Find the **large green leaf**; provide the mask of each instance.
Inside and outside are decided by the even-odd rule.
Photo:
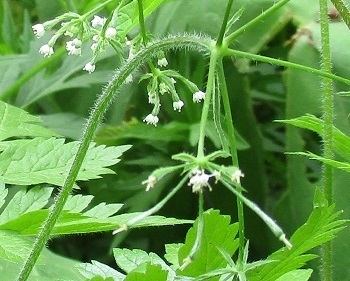
[[[29,114],[25,111],[21,109],[6,103],[0,100],[0,141],[10,138],[15,137],[33,136],[50,137],[56,135],[53,132],[43,127],[36,124],[43,121],[39,118]]]
[[[77,266],[78,269],[81,274],[88,280],[99,281],[97,280],[104,281],[123,281],[125,277],[125,276],[114,269],[108,266],[97,261],[93,261],[90,263],[85,263]],[[100,277],[100,279],[96,278]]]
[[[200,247],[193,261],[183,270],[177,270],[178,275],[190,276],[195,277],[217,269],[224,268],[227,263],[224,257],[220,253],[218,249],[219,248],[226,252],[231,256],[233,255],[238,247],[238,241],[234,239],[238,231],[238,223],[230,224],[230,217],[228,216],[220,215],[219,210],[209,210],[204,213],[204,226],[202,240]],[[178,258],[179,263],[182,264],[184,259],[187,257],[191,250],[196,239],[198,220],[196,220],[195,225],[187,232],[185,244],[179,249]]]
[[[158,265],[154,265],[150,263],[143,263],[142,265],[138,267],[133,271],[129,273],[125,279],[125,281],[155,281],[153,280],[161,281],[165,281],[167,280],[168,272],[162,269],[162,267]]]
[[[59,186],[63,185],[67,172],[72,163],[79,144],[78,142],[64,143],[65,139],[59,139],[51,138],[46,140],[42,138],[36,138],[32,140],[22,140],[10,142],[3,152],[0,156],[0,179],[8,184],[29,185],[43,183],[47,183]],[[77,178],[77,180],[86,180],[99,178],[101,174],[109,174],[114,172],[106,167],[113,165],[120,161],[119,157],[132,146],[128,145],[114,147],[96,146],[95,144],[91,144]]]

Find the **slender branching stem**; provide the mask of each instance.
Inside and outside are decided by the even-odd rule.
[[[331,0],[332,4],[334,5],[337,10],[348,27],[350,30],[350,13],[349,9],[342,0]]]
[[[333,130],[333,103],[332,80],[329,78],[324,77],[322,82],[323,90],[323,105],[324,117],[323,136],[324,146],[323,157],[327,159],[333,159],[332,145],[333,146],[332,138]],[[331,73],[331,59],[330,50],[329,33],[328,10],[327,0],[319,0],[321,20],[321,38],[322,46],[321,50],[322,68],[323,72]],[[332,281],[332,243],[330,241],[322,245],[322,262],[321,275],[323,281]],[[329,204],[333,204],[333,167],[324,163],[323,172],[324,194]]]
[[[224,111],[226,117],[225,119],[228,138],[230,150],[231,152],[232,162],[234,166],[239,167],[237,152],[237,148],[234,128],[229,97],[227,89],[226,79],[225,77],[222,59],[219,64],[217,69],[219,85],[221,95],[223,103]],[[243,260],[245,241],[245,232],[244,213],[243,204],[242,200],[237,196],[237,209],[239,228],[239,245],[238,262],[242,264]]]
[[[187,257],[183,260],[183,264],[181,265],[180,270],[184,270],[195,258],[198,253],[199,250],[203,239],[204,225],[204,205],[203,190],[199,191],[198,212],[198,218],[196,238],[192,247]]]
[[[229,0],[227,4],[227,6],[223,22],[217,39],[216,44],[218,47],[222,45],[224,36],[225,36],[227,25],[229,17],[233,2],[233,0]]]
[[[174,37],[170,37],[161,41],[157,41],[138,52],[133,59],[127,62],[119,69],[118,69],[101,94],[92,109],[77,151],[63,186],[60,190],[46,220],[41,228],[28,257],[25,262],[17,278],[18,281],[26,281],[34,266],[55,225],[72,189],[88,149],[96,130],[108,107],[116,97],[119,89],[129,75],[142,64],[149,60],[160,50],[165,51],[176,48],[185,48],[192,49],[196,48],[199,51],[207,51],[209,48],[208,43],[205,39],[194,36],[178,36]]]
[[[116,234],[129,229],[133,227],[134,225],[148,217],[157,212],[172,198],[175,194],[185,183],[188,179],[189,175],[189,173],[186,174],[176,186],[176,187],[171,190],[165,197],[154,206],[148,210],[141,213],[128,221],[124,224],[118,229],[113,232],[113,234]],[[178,167],[181,168],[181,166]]]
[[[207,83],[206,94],[203,106],[200,124],[199,140],[198,145],[198,149],[197,156],[201,158],[202,157],[204,157],[204,143],[206,132],[206,126],[211,102],[211,98],[213,90],[216,69],[218,58],[218,53],[216,49],[217,48],[215,48],[211,50],[211,51],[209,67],[209,70]]]
[[[225,56],[231,56],[241,58],[252,59],[250,60],[264,62],[280,66],[297,69],[300,70],[312,73],[319,76],[332,79],[336,81],[350,85],[350,80],[333,74],[325,71],[290,62],[264,56],[249,53],[232,49],[227,49],[224,53]]]
[[[224,39],[226,45],[228,45],[233,42],[236,38],[254,26],[259,23],[264,19],[282,7],[290,1],[291,0],[282,0],[277,3],[265,11],[263,12],[253,19],[246,24],[241,27],[234,32],[233,32],[225,38]]]

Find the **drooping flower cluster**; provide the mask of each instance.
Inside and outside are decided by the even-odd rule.
[[[195,193],[202,192],[204,187],[209,187],[207,188],[211,191],[212,189],[209,183],[209,180],[211,176],[210,174],[206,174],[204,170],[195,169],[192,171],[192,175],[191,177],[188,185],[191,186],[192,186],[192,192]]]

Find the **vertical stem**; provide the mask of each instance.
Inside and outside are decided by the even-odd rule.
[[[210,57],[209,70],[207,83],[206,94],[204,102],[201,116],[200,127],[199,138],[197,154],[198,157],[204,157],[204,141],[205,137],[206,123],[208,118],[209,108],[210,110],[211,97],[213,89],[216,67],[218,58],[217,49],[212,49]]]
[[[223,22],[218,36],[216,44],[217,46],[221,46],[223,42],[223,38],[224,38],[228,21],[228,20],[230,13],[233,2],[233,0],[229,0],[227,6]]]
[[[224,72],[222,59],[219,64],[217,69],[218,75],[219,85],[224,108],[225,115],[226,127],[228,135],[229,143],[233,165],[239,167],[236,142],[232,116],[230,104]],[[243,201],[237,196],[237,208],[239,228],[239,250],[238,261],[240,265],[243,261],[243,258],[245,242],[245,235],[244,216]]]
[[[144,46],[145,45],[147,44],[147,38],[145,24],[143,10],[143,5],[142,1],[144,0],[138,0],[139,19],[140,29],[142,36]]]
[[[323,78],[323,95],[324,125],[323,129],[324,137],[324,147],[323,156],[328,159],[333,159],[332,145],[333,115],[333,103],[332,80],[328,78]],[[322,60],[322,70],[331,74],[330,42],[329,44],[329,32],[328,13],[327,0],[319,0],[321,19],[321,34],[322,48],[321,52]],[[332,281],[332,246],[331,242],[326,242],[322,247],[322,281]],[[325,197],[330,205],[333,201],[333,171],[332,167],[328,165],[324,165],[323,169],[324,191]]]

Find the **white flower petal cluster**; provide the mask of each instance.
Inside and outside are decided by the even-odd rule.
[[[148,191],[153,188],[154,188],[155,184],[157,183],[157,179],[154,175],[150,175],[147,179],[148,180],[142,181],[143,186],[145,183],[146,185],[146,191]]]
[[[168,64],[168,62],[166,58],[164,57],[160,59],[159,58],[157,62],[158,66],[162,67],[166,67]]]
[[[94,73],[95,67],[95,66],[92,62],[88,62],[84,67],[83,70],[87,71],[90,75],[93,71]]]
[[[159,92],[162,94],[164,94],[170,91],[169,87],[163,82],[162,81],[159,85]]]
[[[206,93],[202,91],[198,91],[194,93],[193,96],[193,102],[194,102],[198,103],[205,99]]]
[[[33,25],[32,27],[34,34],[37,38],[40,38],[45,34],[45,30],[44,25],[39,23],[40,24]]]
[[[208,174],[204,174],[206,173],[202,170],[196,170],[190,180],[188,185],[192,185],[192,192],[194,193],[201,192],[203,188],[204,187],[208,187],[210,191],[212,190],[209,184],[209,180],[211,176]]]
[[[180,100],[176,102],[173,102],[173,109],[176,111],[180,112],[183,106],[184,106],[184,102],[181,100]]]
[[[96,15],[95,14],[93,20],[91,20],[91,23],[93,28],[97,28],[101,27],[105,24],[106,20],[106,18],[102,17],[102,18]]]
[[[109,39],[114,39],[117,33],[117,32],[116,28],[112,27],[108,27],[105,33],[105,37]]]
[[[157,126],[157,124],[159,121],[159,120],[158,116],[156,116],[152,114],[148,114],[143,120],[143,122],[146,122],[147,124],[151,124],[155,126]]]
[[[157,98],[156,93],[152,92],[149,92],[148,95],[148,103],[152,104],[156,104],[157,100]]]
[[[39,53],[43,55],[45,56],[43,57],[49,57],[54,53],[53,48],[48,44],[43,45],[39,50]]]
[[[236,169],[238,170],[235,170],[231,176],[231,180],[234,182],[239,183],[237,184],[241,184],[241,178],[245,176],[244,175],[240,169]]]
[[[82,41],[76,38],[71,41],[66,42],[66,48],[68,52],[68,55],[81,55],[81,51]]]

